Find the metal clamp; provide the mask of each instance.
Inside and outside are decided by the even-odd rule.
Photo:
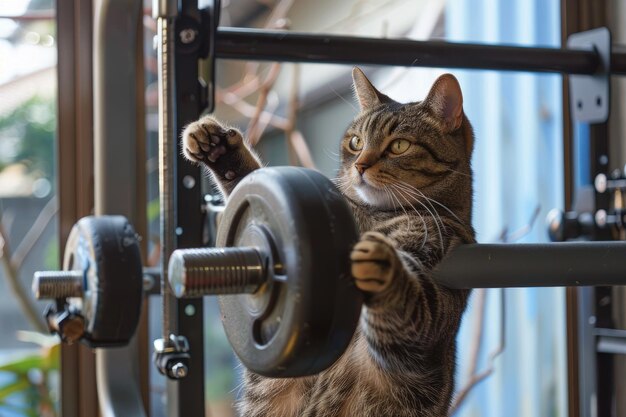
[[[190,363],[189,344],[187,340],[184,336],[178,336],[171,334],[168,340],[160,339],[154,340],[154,361],[159,371],[171,379],[175,380],[184,378],[188,375]]]
[[[570,75],[569,79],[570,91],[570,107],[573,118],[577,121],[591,123],[603,123],[607,121],[610,113],[610,80],[611,58],[611,34],[608,28],[602,27],[591,30],[577,33],[569,36],[567,43],[568,49],[579,49],[594,50],[597,54],[600,61],[598,66],[599,70],[593,75]]]

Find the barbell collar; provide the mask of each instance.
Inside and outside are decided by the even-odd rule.
[[[61,299],[73,297],[82,297],[83,293],[83,271],[41,271],[35,272],[32,286],[32,290],[36,299]]]
[[[267,280],[267,271],[268,257],[256,248],[248,247],[229,247],[227,248],[199,248],[175,250],[170,257],[168,269],[169,282],[176,297],[181,298],[201,297],[207,295],[215,295],[253,293]]]

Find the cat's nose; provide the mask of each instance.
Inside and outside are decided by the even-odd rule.
[[[365,163],[356,163],[355,166],[360,175],[363,175],[364,171],[372,165]]]

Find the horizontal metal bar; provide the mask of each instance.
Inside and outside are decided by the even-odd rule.
[[[539,287],[592,286],[626,285],[626,242],[566,242],[564,243],[530,244],[481,244],[463,245],[456,248],[446,257],[434,271],[436,281],[451,288],[465,289],[476,288]]]
[[[600,63],[598,55],[593,51],[550,48],[544,48],[445,42],[441,41],[419,41],[404,39],[388,39],[355,37],[236,28],[220,28],[217,32],[215,51],[216,57],[226,59],[313,63],[323,63],[401,66],[414,67],[436,67],[565,73],[570,74],[593,74],[598,71]],[[611,73],[626,75],[626,53],[622,50],[612,53]]]
[[[597,336],[596,350],[601,353],[620,354],[626,354],[626,330],[617,329],[598,328],[594,330],[594,335]]]

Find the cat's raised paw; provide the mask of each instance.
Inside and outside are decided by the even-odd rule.
[[[362,235],[360,240],[354,247],[351,253],[351,270],[357,287],[363,291],[373,293],[377,293],[381,292],[387,288],[391,282],[398,265],[399,261],[395,248],[390,240],[380,233],[374,232],[367,232]]]
[[[182,135],[184,155],[189,159],[196,162],[202,162],[210,166],[214,165],[224,155],[240,147],[243,142],[243,138],[240,132],[235,129],[222,126],[217,120],[211,117],[205,117],[187,126]]]

